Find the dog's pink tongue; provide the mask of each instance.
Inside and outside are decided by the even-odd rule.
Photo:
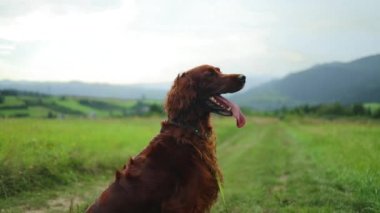
[[[240,128],[244,126],[246,122],[245,116],[244,116],[239,107],[239,106],[232,102],[221,96],[215,96],[216,99],[221,102],[230,107],[231,107],[231,109],[232,113],[236,120],[236,124],[238,128]]]
[[[237,123],[237,127],[240,128],[244,126],[246,122],[245,116],[244,116],[239,107],[235,103],[231,102],[230,102],[232,109],[233,116],[235,117]]]

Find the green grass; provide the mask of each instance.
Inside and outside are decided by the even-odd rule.
[[[96,113],[97,116],[102,116],[100,117],[107,116],[109,112],[96,109],[83,105],[80,104],[77,99],[71,98],[67,98],[64,100],[59,100],[61,99],[56,100],[56,103],[59,105],[72,109],[76,110],[88,115],[94,113]]]
[[[218,153],[219,163],[224,174],[224,188],[225,203],[220,199],[211,212],[371,212],[380,212],[380,123],[366,120],[337,120],[331,121],[303,118],[296,118],[282,121],[272,118],[249,117],[247,126],[241,129],[236,129],[234,120],[230,118],[215,118],[214,121],[218,135]],[[29,119],[8,119],[0,120],[0,191],[0,207],[6,212],[22,212],[28,209],[48,209],[48,212],[66,212],[71,205],[80,212],[99,195],[100,191],[113,179],[114,170],[121,167],[128,157],[139,152],[159,130],[161,118],[130,118],[125,120],[115,119],[85,120],[81,119],[55,120]],[[57,200],[64,203],[59,208],[53,205]]]
[[[13,96],[7,95],[5,98],[3,103],[0,103],[0,117],[17,117],[46,118],[49,112],[53,113],[55,115],[63,115],[66,117],[99,117],[103,118],[112,117],[120,117],[125,116],[125,112],[131,109],[136,104],[137,100],[127,100],[107,98],[77,97],[73,97],[67,96],[63,97],[55,96],[43,96],[23,95]],[[101,109],[91,106],[84,105],[79,102],[81,100],[87,100],[101,102],[118,108],[119,109],[112,108],[106,109],[108,108]],[[144,103],[152,104],[158,102],[154,100],[146,100]],[[31,102],[27,104],[24,102]]]
[[[99,172],[114,170],[122,166],[129,156],[136,153],[149,142],[150,138],[159,131],[159,123],[157,118],[147,119],[131,119],[125,120],[84,120],[80,119],[66,120],[13,119],[5,119],[0,122],[0,166],[0,199],[5,199],[16,195],[21,192],[38,190],[64,184],[68,184],[77,180],[83,175],[95,174]],[[153,126],[152,119],[155,121]]]
[[[369,109],[371,112],[372,113],[373,113],[378,110],[380,109],[380,103],[368,103],[364,104],[365,108]]]
[[[225,175],[225,184],[224,188],[226,204],[219,202],[213,212],[376,212],[380,211],[380,163],[380,138],[379,123],[375,123],[344,121],[330,122],[318,120],[296,120],[288,122],[281,122],[273,120],[252,119],[248,127],[242,135],[238,133],[226,139],[219,147],[219,159]]]
[[[0,111],[0,115],[7,117],[11,116],[20,115],[28,115],[34,117],[38,117],[42,118],[43,117],[47,117],[48,113],[52,111],[48,108],[40,106],[31,106],[33,107],[29,107],[26,109],[12,109],[2,110]]]
[[[114,99],[108,98],[110,99],[103,99],[105,100],[109,103],[123,107],[128,108],[133,106],[136,102],[136,100],[128,100]]]
[[[23,104],[23,102],[19,97],[15,96],[5,96],[5,100],[4,102],[0,104],[0,106],[6,106],[21,105]]]

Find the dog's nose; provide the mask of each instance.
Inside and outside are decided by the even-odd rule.
[[[239,76],[238,74],[238,78],[241,82],[245,83],[246,79],[246,76],[241,74]]]

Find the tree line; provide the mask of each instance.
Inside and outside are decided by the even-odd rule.
[[[380,119],[380,106],[371,108],[372,107],[366,107],[365,104],[359,103],[348,105],[344,105],[340,103],[329,103],[331,104],[308,105],[307,104],[295,107],[290,108],[284,107],[272,113],[278,116],[290,114],[293,115],[301,115],[299,116],[308,115],[322,117],[332,118],[337,117],[366,117],[371,118]]]

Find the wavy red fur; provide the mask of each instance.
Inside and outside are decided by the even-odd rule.
[[[223,180],[217,162],[215,136],[210,121],[210,114],[212,110],[203,103],[211,95],[222,92],[235,92],[241,89],[244,83],[238,75],[223,75],[218,68],[207,65],[201,65],[178,76],[168,94],[165,107],[169,120],[162,122],[161,132],[153,138],[147,147],[135,157],[130,159],[121,171],[116,171],[115,180],[101,195],[93,205],[88,208],[87,213],[114,212],[181,212],[185,213],[195,212],[200,213],[209,212],[212,205],[217,199],[219,190],[217,179]]]

